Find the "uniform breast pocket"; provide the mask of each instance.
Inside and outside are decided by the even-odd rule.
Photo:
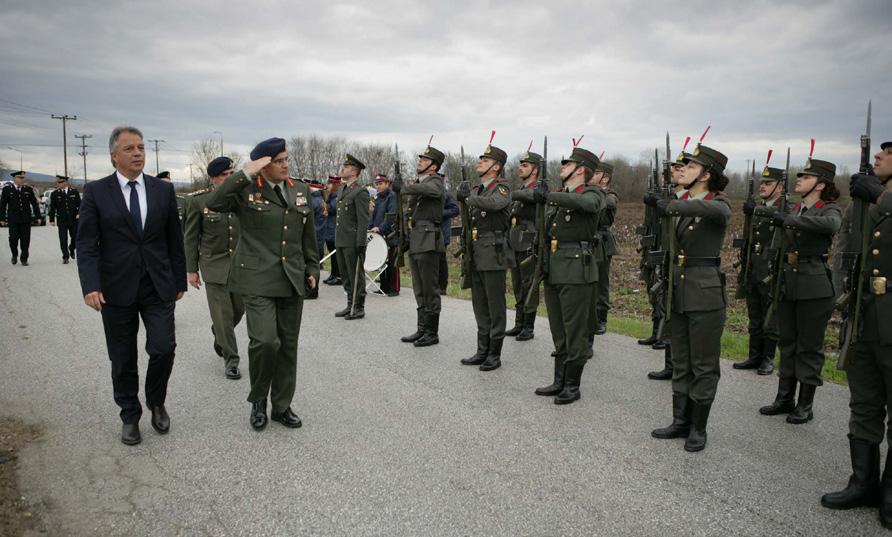
[[[263,228],[271,217],[272,213],[270,208],[262,205],[256,205],[252,206],[249,206],[246,221],[246,226],[256,229]]]
[[[239,268],[247,270],[253,270],[257,269],[259,262],[258,257],[254,255],[246,254],[240,254],[236,262]]]
[[[412,249],[419,252],[432,251],[437,248],[437,230],[435,227],[426,225],[420,225],[412,228],[410,232],[410,238]]]
[[[221,222],[223,218],[222,215],[216,214],[205,214],[204,217],[204,221],[212,224]]]

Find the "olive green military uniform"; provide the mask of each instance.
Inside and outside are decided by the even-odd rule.
[[[539,282],[532,282],[535,270],[534,256],[537,246],[536,204],[533,198],[533,192],[537,181],[532,181],[511,193],[511,226],[509,232],[509,244],[515,255],[515,264],[510,268],[513,294],[515,301],[515,326],[507,335],[518,336],[519,340],[530,339],[533,333],[539,298]],[[525,301],[532,287],[532,292],[528,305]],[[526,153],[532,159],[536,159],[538,155]],[[533,164],[539,165],[540,157]],[[519,335],[526,331],[524,336]]]
[[[613,256],[619,253],[617,242],[613,234],[612,227],[615,220],[618,208],[618,196],[614,190],[607,188],[603,189],[605,193],[605,207],[600,213],[597,233],[595,237],[596,259],[599,275],[595,295],[592,302],[593,308],[591,323],[592,336],[601,325],[605,328],[610,307],[610,269]]]
[[[311,276],[319,280],[319,262],[309,188],[304,183],[286,181],[274,186],[268,181],[249,178],[242,170],[228,178],[208,196],[206,207],[211,211],[236,213],[240,226],[239,241],[232,260],[229,278],[229,291],[242,295],[246,313],[249,339],[249,363],[251,386],[248,402],[263,402],[269,394],[273,415],[282,413],[289,408],[295,389],[298,341],[307,279]],[[279,199],[275,186],[285,201]]]
[[[363,267],[367,242],[370,197],[368,191],[360,185],[358,179],[350,183],[344,183],[338,193],[335,238],[335,244],[337,260],[343,280],[343,286],[347,296],[347,308],[341,312],[343,317],[349,317],[352,309],[357,315],[364,314],[366,291],[365,280]]]
[[[220,213],[212,211],[206,207],[211,190],[200,190],[190,195],[186,206],[185,229],[184,236],[187,272],[200,272],[205,284],[205,292],[209,308],[216,348],[221,352],[224,360],[224,367],[227,371],[238,366],[240,361],[234,328],[240,321],[244,313],[244,307],[241,297],[227,288],[231,264],[238,242],[239,229],[238,216],[234,213]]]
[[[741,365],[745,368],[759,368],[759,374],[769,374],[773,368],[773,362],[778,342],[778,322],[775,314],[766,326],[766,321],[772,300],[770,280],[772,259],[770,252],[776,228],[772,224],[773,217],[783,201],[783,197],[769,202],[764,201],[756,207],[752,216],[752,242],[748,245],[749,267],[745,287],[740,280],[739,293],[745,298],[747,307],[749,348],[747,361],[734,366]],[[766,167],[763,173],[762,182],[775,181],[775,188],[782,188],[780,183],[785,170]],[[741,274],[748,268],[742,267]]]

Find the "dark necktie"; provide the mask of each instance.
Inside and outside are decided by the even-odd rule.
[[[139,183],[136,181],[129,181],[128,184],[130,188],[130,200],[129,207],[131,218],[136,229],[141,233],[142,231],[142,224],[141,213],[138,194],[137,195],[136,187]]]
[[[284,197],[280,188],[280,184],[279,186],[278,184],[274,186],[274,190],[278,198],[282,205],[287,207],[287,203]]]

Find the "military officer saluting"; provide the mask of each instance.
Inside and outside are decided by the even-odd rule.
[[[460,360],[463,365],[478,365],[481,371],[490,371],[501,367],[501,354],[506,324],[506,277],[508,268],[513,264],[513,253],[508,244],[508,232],[510,224],[510,190],[504,178],[504,167],[507,161],[507,155],[504,150],[490,144],[478,159],[476,171],[482,183],[472,191],[468,182],[462,182],[457,192],[457,200],[466,204],[470,214],[470,237],[464,237],[465,244],[472,243],[473,257],[471,276],[472,304],[477,326],[477,352],[470,357]]]
[[[230,176],[209,195],[206,206],[209,210],[222,213],[233,212],[238,215],[240,227],[239,241],[233,257],[229,277],[229,290],[242,296],[248,325],[250,390],[248,401],[252,404],[250,423],[256,431],[267,426],[267,397],[271,403],[271,418],[290,428],[300,427],[302,422],[290,407],[295,390],[298,340],[304,299],[307,289],[317,286],[319,274],[319,257],[316,243],[314,218],[307,185],[288,178],[288,163],[285,139],[272,138],[259,143],[250,153],[251,161],[240,171]]]
[[[9,243],[12,256],[11,261],[15,265],[20,257],[23,266],[28,266],[30,239],[32,221],[41,219],[40,209],[34,189],[29,185],[25,184],[25,171],[18,171],[11,174],[15,184],[5,186],[0,193],[0,223],[8,224],[9,232]]]
[[[841,491],[824,495],[821,500],[823,506],[834,509],[846,509],[865,506],[879,506],[879,518],[884,527],[892,529],[892,450],[887,450],[885,468],[880,479],[880,445],[885,437],[889,441],[892,430],[887,427],[886,419],[892,409],[892,332],[888,328],[892,310],[892,199],[892,141],[881,143],[881,149],[875,156],[873,175],[857,174],[850,179],[850,197],[870,204],[867,261],[864,267],[865,287],[851,292],[862,294],[862,330],[857,340],[856,357],[846,370],[850,394],[849,444],[853,471],[847,487]],[[843,251],[858,252],[862,245],[847,233],[841,236]],[[849,221],[858,222],[851,204],[848,210]]]
[[[363,268],[367,244],[367,235],[369,216],[370,196],[367,190],[360,185],[359,178],[362,171],[367,166],[348,153],[340,169],[340,176],[344,184],[338,193],[335,243],[337,262],[343,281],[343,286],[347,296],[347,307],[335,313],[335,317],[342,317],[348,320],[361,319],[365,316],[364,309],[366,290]]]
[[[225,377],[234,380],[242,377],[238,367],[240,361],[234,328],[240,321],[244,313],[244,307],[241,297],[227,288],[231,262],[238,244],[239,229],[237,213],[219,213],[206,208],[212,192],[234,173],[232,160],[224,156],[215,158],[206,166],[211,185],[211,189],[194,192],[187,198],[184,239],[187,277],[189,284],[200,290],[203,275],[212,324],[215,352],[224,359]]]
[[[748,317],[749,351],[747,360],[733,363],[733,369],[757,369],[758,375],[770,375],[774,369],[773,363],[778,341],[778,326],[776,314],[771,320],[769,326],[764,326],[771,302],[770,284],[766,282],[770,274],[771,257],[769,251],[773,241],[775,228],[772,223],[773,217],[782,202],[783,188],[782,184],[784,169],[766,166],[762,173],[758,195],[761,201],[758,205],[752,200],[747,200],[743,206],[743,212],[752,217],[752,242],[749,246],[749,254],[750,264],[746,287],[741,289],[746,299]]]
[[[600,213],[596,245],[596,259],[599,273],[596,288],[596,295],[593,301],[594,312],[591,320],[593,335],[601,335],[607,332],[607,318],[610,307],[610,270],[612,257],[619,253],[618,246],[612,230],[618,208],[618,195],[610,186],[613,170],[613,165],[599,160],[598,169],[588,184],[602,189],[605,193],[605,207]]]
[[[511,227],[509,233],[509,244],[515,255],[515,265],[511,267],[512,289],[516,304],[515,323],[513,328],[505,332],[505,335],[515,337],[517,341],[525,341],[533,339],[536,314],[539,302],[539,282],[535,282],[528,305],[526,299],[534,284],[533,280],[535,264],[533,256],[537,247],[537,230],[536,213],[537,205],[534,198],[534,190],[539,179],[544,160],[541,155],[528,151],[520,158],[519,177],[523,184],[520,189],[511,193]]]
[[[50,195],[50,207],[48,211],[49,221],[57,226],[61,250],[63,257],[63,264],[68,264],[70,258],[75,257],[77,228],[81,198],[79,192],[70,186],[68,177],[56,175],[57,188]]]
[[[673,364],[672,395],[673,420],[670,426],[652,431],[652,436],[659,439],[686,438],[684,450],[692,452],[704,450],[707,440],[706,428],[720,375],[720,348],[726,313],[725,275],[720,270],[720,253],[731,214],[730,206],[723,192],[729,181],[724,172],[728,157],[716,150],[699,144],[687,159],[679,184],[687,190],[680,199],[666,200],[652,193],[645,195],[645,203],[655,207],[666,217],[670,218],[670,240],[674,241],[676,256],[670,260],[673,280],[671,310],[671,352]]]
[[[535,389],[535,395],[554,396],[554,404],[568,404],[579,400],[581,376],[586,363],[593,355],[592,346],[589,342],[593,309],[591,303],[597,288],[598,270],[594,257],[592,239],[598,232],[600,213],[605,207],[605,193],[601,188],[588,185],[599,165],[599,158],[588,150],[574,147],[569,158],[562,161],[560,175],[563,185],[562,191],[548,193],[546,184],[536,185],[535,196],[537,202],[547,201],[546,231],[547,256],[543,263],[546,275],[544,282],[544,294],[554,346],[554,376],[552,384]]]
[[[405,186],[401,177],[396,177],[392,189],[406,200],[402,206],[408,211],[407,221],[409,229],[409,260],[417,313],[416,332],[400,339],[404,342],[410,342],[418,348],[439,343],[438,331],[441,302],[438,285],[440,264],[439,255],[446,250],[441,230],[441,221],[445,200],[444,178],[438,173],[446,156],[441,151],[429,145],[418,157],[416,169],[418,180]]]
[[[832,241],[842,222],[842,211],[835,201],[840,195],[834,183],[836,164],[810,157],[803,171],[797,174],[795,192],[802,196],[802,201],[791,208],[791,214],[775,213],[773,223],[779,228],[775,235],[777,244],[784,241],[786,254],[782,262],[782,285],[778,309],[780,361],[778,390],[774,403],[759,409],[762,415],[788,414],[787,423],[802,424],[813,419],[813,404],[816,388],[823,383],[821,374],[825,357],[823,348],[826,328],[833,311],[836,297],[827,260]],[[797,382],[799,386],[799,398],[794,405]]]

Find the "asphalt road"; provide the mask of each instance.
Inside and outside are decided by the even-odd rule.
[[[37,228],[33,234],[31,267],[10,266],[3,229],[0,262],[0,404],[3,412],[44,426],[44,440],[22,451],[20,471],[24,491],[51,536],[144,536],[441,535],[445,536],[592,535],[882,535],[875,510],[831,511],[819,506],[820,494],[843,487],[850,472],[846,435],[848,391],[844,386],[826,385],[816,397],[816,421],[802,426],[787,425],[781,417],[760,417],[756,408],[773,400],[776,380],[733,370],[725,363],[704,453],[687,454],[681,441],[652,440],[649,431],[670,421],[670,384],[646,380],[645,373],[661,364],[662,354],[639,347],[631,338],[610,334],[597,338],[595,356],[584,373],[581,402],[561,408],[531,392],[551,379],[550,340],[546,319],[539,318],[534,341],[505,343],[502,369],[486,374],[457,362],[474,351],[475,325],[469,301],[444,299],[439,346],[418,350],[398,340],[414,329],[414,301],[408,288],[396,299],[369,295],[366,320],[348,322],[332,316],[345,300],[340,289],[324,286],[319,300],[306,302],[299,351],[298,388],[293,407],[303,420],[303,428],[291,431],[274,422],[260,434],[249,427],[248,380],[225,380],[221,360],[213,354],[204,292],[191,290],[177,306],[177,355],[167,405],[172,421],[171,434],[161,438],[143,419],[143,443],[135,448],[121,445],[100,316],[82,304],[75,264],[62,266],[54,228]],[[248,347],[244,323],[238,327],[240,348]]]

